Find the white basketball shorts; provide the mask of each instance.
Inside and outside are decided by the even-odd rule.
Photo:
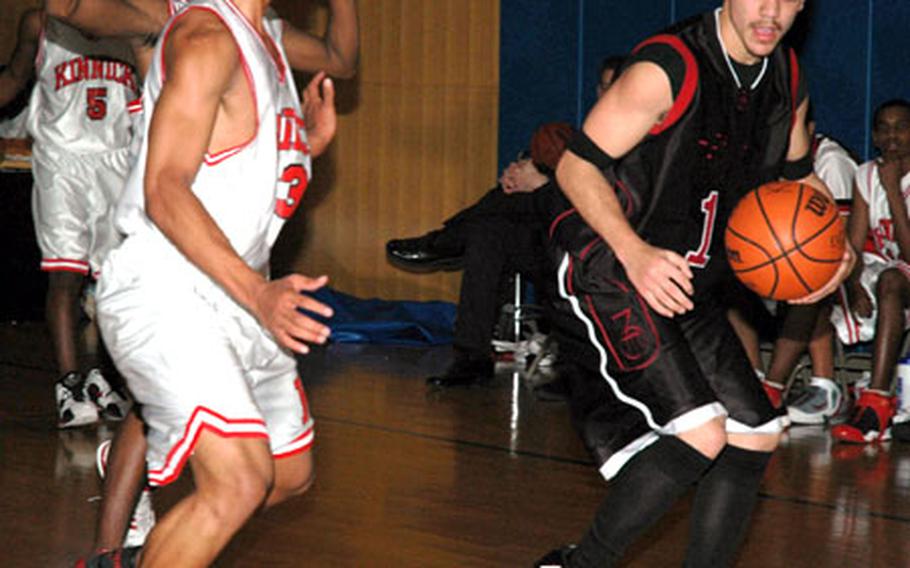
[[[33,177],[32,210],[37,240],[42,254],[41,269],[45,271],[70,271],[85,274],[98,271],[105,255],[119,242],[120,237],[113,224],[112,214],[117,200],[122,193],[131,162],[129,149],[125,148],[101,154],[82,155],[72,154],[61,149],[36,144],[33,150]]]
[[[313,441],[314,425],[293,356],[279,346],[258,322],[195,268],[176,271],[165,268],[171,263],[156,263],[154,254],[146,255],[128,239],[105,262],[97,290],[99,322],[104,341],[136,400],[142,404],[142,416],[148,428],[148,479],[151,485],[164,485],[174,481],[193,452],[201,431],[209,431],[224,437],[267,437],[273,456],[286,457],[308,450]]]

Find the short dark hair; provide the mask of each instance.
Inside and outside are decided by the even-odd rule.
[[[872,127],[874,128],[878,123],[880,115],[883,111],[889,108],[902,108],[908,112],[910,112],[910,103],[906,99],[898,98],[894,98],[881,103],[876,109],[873,116]]]

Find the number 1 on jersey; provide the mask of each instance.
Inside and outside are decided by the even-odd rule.
[[[718,191],[714,190],[701,202],[701,209],[705,214],[705,218],[702,231],[701,241],[699,247],[696,251],[689,251],[686,255],[686,260],[690,266],[704,268],[710,259],[708,252],[711,245],[717,214],[717,208],[719,197]]]

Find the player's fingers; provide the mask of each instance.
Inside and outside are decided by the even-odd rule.
[[[320,71],[313,76],[304,91],[305,99],[308,94],[311,100],[317,100],[319,97],[319,87],[326,75],[325,71]]]
[[[326,338],[330,335],[331,331],[329,327],[321,322],[302,313],[295,311],[291,315],[285,322],[286,329],[295,337],[303,337],[303,333],[308,338],[315,337],[322,338]]]
[[[334,105],[334,101],[335,93],[334,84],[331,78],[326,77],[321,83],[322,87],[322,97],[325,104],[330,105]],[[325,76],[324,72],[322,75]]]
[[[333,317],[333,311],[331,307],[316,300],[311,297],[304,294],[300,294],[295,297],[295,308],[300,308],[322,316],[328,318]]]
[[[686,292],[685,294],[672,280],[667,282],[658,297],[663,304],[675,314],[682,314],[694,307]]]
[[[688,262],[680,255],[672,251],[666,250],[664,253],[664,258],[685,276],[689,280],[695,277]]]
[[[292,337],[288,334],[284,332],[279,332],[274,334],[275,337],[279,344],[288,349],[296,353],[307,355],[311,349],[306,344]]]
[[[653,288],[646,291],[642,296],[651,308],[659,314],[665,317],[670,318],[674,317],[675,313],[671,306],[667,295],[658,288]]]
[[[315,278],[309,277],[299,274],[292,274],[286,277],[293,287],[295,291],[299,292],[306,291],[315,291],[324,286],[328,282],[328,278],[325,274]]]

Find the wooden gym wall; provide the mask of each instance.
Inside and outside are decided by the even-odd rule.
[[[385,261],[384,244],[390,238],[420,235],[475,200],[496,183],[499,55],[499,0],[360,0],[361,58],[357,78],[336,83],[340,113],[338,135],[329,153],[315,161],[315,175],[303,206],[285,230],[275,250],[275,273],[295,270],[308,275],[329,274],[334,288],[360,296],[393,299],[456,299],[460,273],[414,275],[394,268]],[[327,15],[326,2],[302,2],[278,0],[272,3],[282,15],[305,29],[323,31]],[[0,60],[6,60],[13,47],[19,13],[41,0],[0,0]],[[305,76],[297,80],[302,89]]]
[[[394,299],[457,299],[460,272],[412,275],[387,264],[383,245],[390,238],[416,236],[441,225],[441,221],[471,203],[496,184],[499,52],[499,0],[478,0],[360,0],[361,60],[356,79],[336,82],[340,115],[338,133],[329,153],[315,161],[314,178],[300,210],[286,228],[274,252],[276,274],[292,269],[308,275],[329,274],[336,289],[363,297]],[[276,9],[296,24],[321,32],[326,21],[324,8],[313,18],[310,2],[275,1]]]

